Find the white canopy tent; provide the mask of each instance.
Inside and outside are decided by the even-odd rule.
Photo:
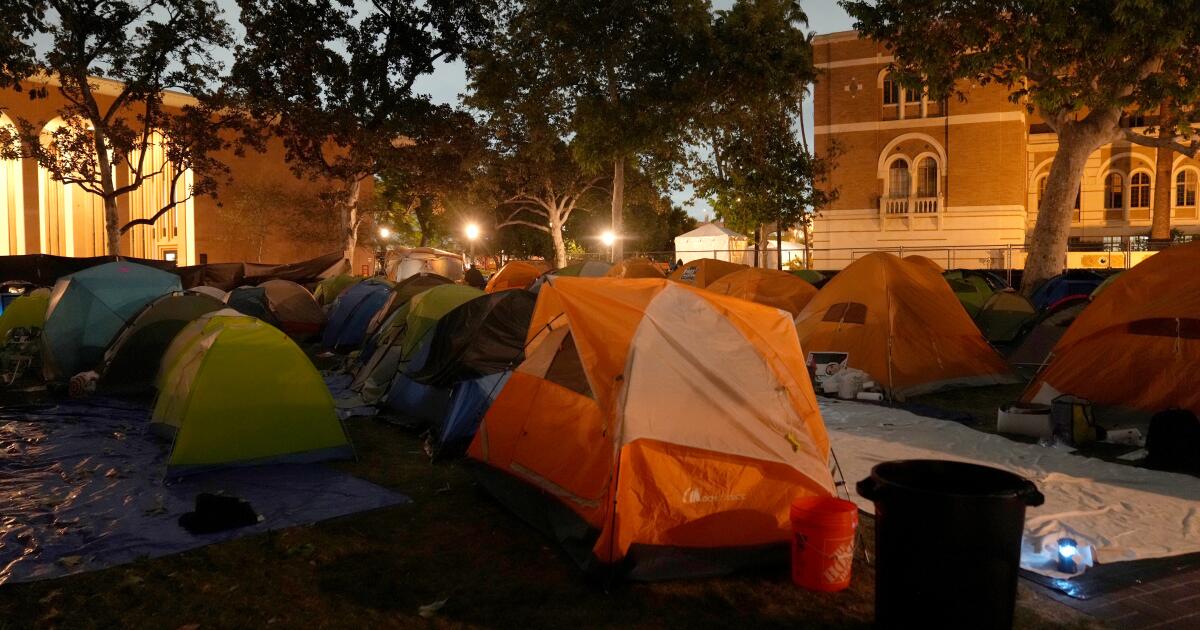
[[[676,258],[686,263],[703,258],[712,258],[740,264],[744,264],[744,252],[749,239],[743,235],[728,229],[720,224],[711,222],[703,224],[691,231],[674,238]]]

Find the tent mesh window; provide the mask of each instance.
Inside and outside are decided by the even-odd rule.
[[[867,311],[866,305],[854,302],[848,302],[844,303],[838,303],[829,307],[822,321],[843,323],[860,324],[865,323]]]
[[[1128,330],[1130,334],[1138,335],[1157,336],[1188,339],[1200,339],[1200,319],[1153,318],[1134,321],[1128,324]]]
[[[563,340],[544,377],[548,381],[569,389],[587,397],[594,397],[572,337],[569,333]]]

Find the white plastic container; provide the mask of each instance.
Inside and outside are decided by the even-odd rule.
[[[1049,406],[1031,403],[1010,403],[998,409],[997,418],[997,431],[1003,433],[1028,436],[1043,439],[1052,437],[1053,429]]]

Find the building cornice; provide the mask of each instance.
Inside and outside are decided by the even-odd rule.
[[[122,82],[101,77],[92,76],[88,79],[94,93],[114,98],[120,95],[125,86]],[[162,90],[163,106],[177,109],[190,105],[195,105],[199,102],[195,97],[187,93],[174,90]],[[25,82],[58,88],[62,88],[62,82],[59,76],[43,72],[25,79]]]
[[[861,39],[860,34],[855,30],[842,31],[816,35],[812,40],[814,44],[824,44],[858,40]]]
[[[1026,123],[1024,111],[1009,111],[988,113],[952,115],[947,117],[934,117],[852,123],[845,123],[830,125],[819,125],[814,128],[814,135],[828,135],[832,134],[927,128],[934,128],[946,125],[979,124],[987,123],[1016,122]]]
[[[872,57],[866,57],[826,62],[814,64],[817,68],[826,70],[838,68],[890,64],[894,61],[894,56],[880,53]]]

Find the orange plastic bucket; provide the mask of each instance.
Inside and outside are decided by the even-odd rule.
[[[795,584],[809,590],[824,592],[833,592],[847,588],[850,582],[858,515],[857,507],[854,503],[833,497],[800,497],[791,504],[790,517],[793,533],[791,546],[792,552],[792,577]]]

